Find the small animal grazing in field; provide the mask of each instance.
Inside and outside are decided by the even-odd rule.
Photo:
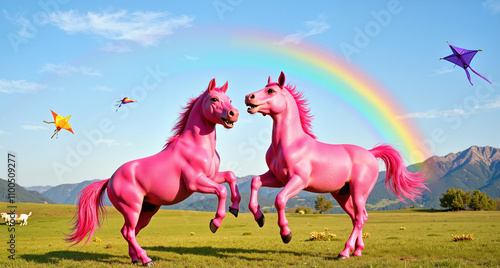
[[[19,214],[21,215],[14,214],[0,213],[0,217],[7,223],[9,223],[12,218],[16,221],[14,222],[20,222],[21,224],[19,225],[27,225],[27,223],[29,216],[31,216],[32,213],[31,212],[28,214]],[[14,215],[14,217],[11,216]]]
[[[1,214],[0,212],[0,218],[2,218],[7,224],[9,220],[7,216],[7,213],[2,212]]]
[[[133,263],[141,261],[144,266],[153,266],[154,264],[137,242],[136,237],[139,231],[148,225],[153,215],[159,210],[162,205],[172,205],[183,201],[195,192],[216,194],[219,201],[215,218],[210,221],[209,227],[212,232],[216,232],[226,214],[225,206],[227,195],[227,189],[219,183],[227,182],[230,188],[232,205],[228,209],[234,216],[238,216],[239,204],[241,198],[236,185],[236,177],[232,171],[219,172],[220,159],[216,151],[216,124],[220,124],[228,129],[232,128],[239,115],[238,110],[233,107],[230,99],[225,93],[227,89],[227,82],[220,88],[216,87],[215,79],[211,79],[207,89],[198,97],[190,100],[181,115],[174,129],[174,135],[170,138],[162,151],[154,155],[125,163],[113,174],[111,178],[93,183],[80,192],[80,196],[77,213],[73,226],[74,233],[67,238],[68,242],[80,243],[88,234],[87,244],[96,229],[96,225],[100,226],[99,217],[104,210],[103,203],[103,195],[106,190],[111,203],[123,214],[125,222],[121,231],[123,236],[129,244],[129,254]]]
[[[259,113],[271,116],[273,123],[271,144],[266,154],[266,162],[269,168],[268,172],[252,178],[249,208],[260,227],[264,225],[264,215],[260,210],[257,198],[260,186],[283,188],[276,198],[275,205],[278,212],[278,223],[283,243],[289,243],[292,237],[285,214],[286,202],[303,190],[318,193],[330,193],[352,219],[353,229],[343,251],[339,254],[338,258],[349,258],[352,250],[354,256],[360,256],[364,246],[362,238],[362,229],[368,217],[365,207],[366,201],[376,182],[379,172],[379,166],[377,158],[381,158],[387,166],[386,184],[400,199],[402,195],[410,199],[418,198],[426,187],[422,182],[427,179],[423,173],[410,173],[405,167],[401,156],[395,149],[388,145],[381,145],[369,150],[351,144],[328,144],[317,141],[311,130],[311,117],[306,101],[301,93],[296,91],[294,87],[285,84],[285,76],[282,72],[277,83],[272,82],[270,76],[267,84],[263,89],[246,95],[245,103],[248,107],[247,111],[251,114]]]

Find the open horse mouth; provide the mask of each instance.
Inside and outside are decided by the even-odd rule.
[[[221,118],[223,122],[223,126],[226,128],[231,128],[235,125],[233,124],[237,121],[231,121],[227,119],[221,117]]]
[[[251,114],[253,114],[257,112],[258,112],[258,107],[262,105],[260,104],[255,104],[248,102],[245,103],[248,108],[247,107],[247,112]]]
[[[248,104],[247,103],[248,109],[247,107],[247,112],[252,113],[252,112],[255,113],[255,111],[253,111],[254,109],[258,107],[258,105]]]

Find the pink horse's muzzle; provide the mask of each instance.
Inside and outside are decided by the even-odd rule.
[[[260,105],[256,99],[255,95],[252,93],[245,96],[245,105],[248,106],[247,111],[248,113],[253,114],[257,113],[258,112],[258,108]]]
[[[223,126],[226,128],[231,128],[233,127],[235,122],[237,122],[239,115],[239,111],[236,109],[232,109],[228,111],[227,116],[226,118],[221,117],[221,118],[223,122]]]

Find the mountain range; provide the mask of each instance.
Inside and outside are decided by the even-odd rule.
[[[426,184],[430,191],[424,191],[423,197],[414,203],[410,201],[406,203],[400,201],[393,193],[388,191],[385,186],[385,171],[380,172],[377,182],[367,201],[367,210],[386,210],[399,209],[409,206],[428,208],[440,208],[439,199],[446,190],[452,187],[466,191],[480,190],[487,193],[492,199],[500,198],[500,149],[488,146],[484,147],[473,146],[465,150],[457,153],[451,153],[444,156],[433,156],[421,163],[415,164],[408,167],[409,171],[416,171],[424,169],[429,177]],[[37,190],[47,198],[59,204],[74,204],[79,192],[94,181],[87,181],[77,184],[65,184],[49,188],[40,186],[26,187],[31,190]],[[172,209],[207,211],[215,211],[217,206],[217,197],[210,195],[196,193],[184,201],[178,204],[163,208]],[[274,198],[282,188],[272,188],[262,187],[259,191],[259,202],[262,208],[274,212]],[[242,197],[240,212],[248,212],[248,204],[251,180],[253,175],[238,178],[238,187]],[[317,194],[302,191],[295,197],[289,200],[287,207],[306,206],[313,208]],[[333,213],[343,212],[338,206],[333,208]],[[328,200],[333,200],[330,194],[325,194]],[[4,201],[0,190],[0,198]],[[110,204],[108,199],[105,204]],[[228,197],[228,207],[230,201]]]
[[[55,202],[43,195],[36,191],[27,190],[21,186],[17,184],[11,189],[11,197],[14,196],[13,200],[15,204],[16,203],[45,203],[54,204]],[[10,202],[9,195],[9,184],[7,180],[0,179],[0,202]]]

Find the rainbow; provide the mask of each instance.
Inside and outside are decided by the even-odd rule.
[[[192,55],[201,59],[193,64],[183,64],[176,63],[169,73],[175,75],[190,74],[194,71],[211,72],[218,69],[271,71],[275,72],[284,71],[292,81],[297,78],[315,85],[323,90],[326,95],[340,101],[357,113],[359,118],[366,121],[375,135],[381,138],[380,143],[390,143],[400,150],[405,159],[411,163],[423,162],[432,153],[421,147],[425,139],[413,120],[398,118],[407,112],[387,89],[363,70],[348,62],[341,56],[316,44],[304,41],[299,44],[278,45],[277,43],[284,38],[283,34],[266,32],[259,30],[236,28],[232,27],[224,28],[209,25],[190,29],[178,34],[170,41],[157,47],[147,49],[129,56],[127,54],[102,57],[101,52],[96,51],[90,56],[82,56],[83,61],[106,59],[106,64],[117,62],[142,62],[150,60],[156,62],[161,58],[177,59],[183,55]]]
[[[239,31],[233,37],[233,44],[238,47],[245,47],[249,49],[270,52],[277,55],[281,55],[287,61],[280,63],[287,67],[295,68],[294,73],[302,73],[308,76],[308,81],[314,81],[330,94],[332,94],[354,108],[364,118],[368,121],[385,140],[399,140],[403,143],[398,145],[407,159],[413,162],[421,162],[429,156],[419,145],[424,140],[419,130],[412,120],[397,118],[406,113],[397,100],[380,84],[359,68],[347,62],[341,57],[316,45],[308,43],[276,45],[283,36],[249,31]]]

